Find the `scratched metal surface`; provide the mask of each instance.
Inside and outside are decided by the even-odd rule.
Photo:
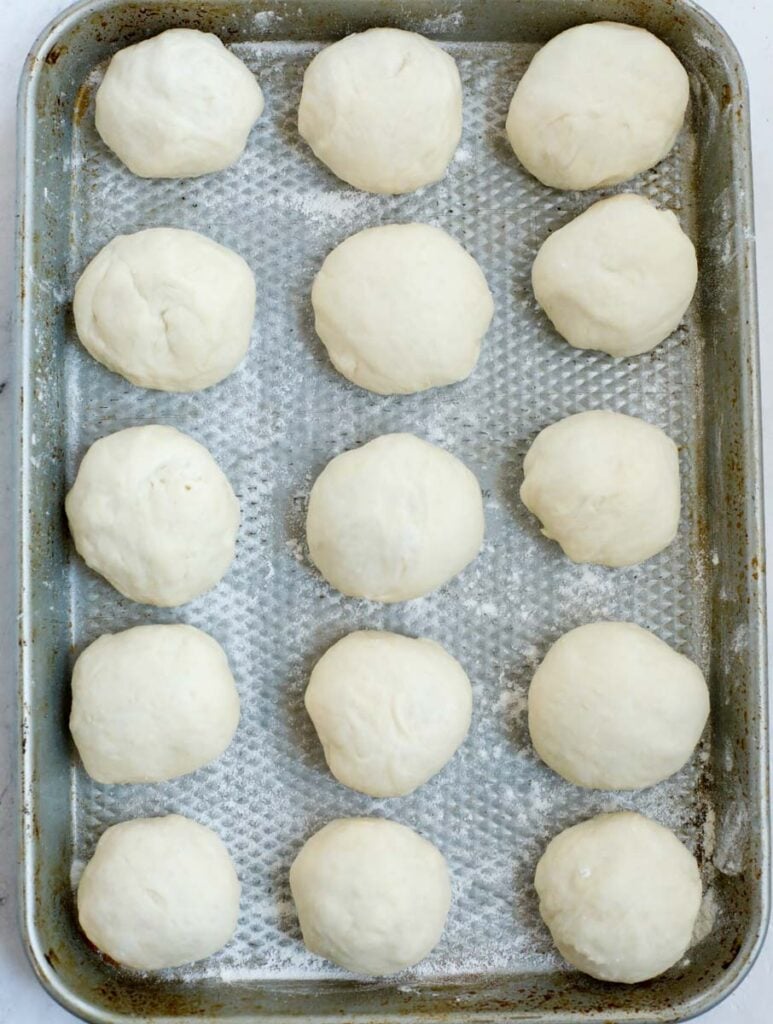
[[[675,210],[698,247],[703,284],[683,326],[653,353],[624,362],[572,349],[556,336],[534,302],[528,278],[535,253],[545,236],[609,191],[580,194],[548,190],[520,169],[503,134],[507,104],[539,40],[551,36],[571,12],[547,1],[520,17],[499,4],[401,6],[391,21],[439,37],[460,65],[465,99],[463,138],[446,179],[411,196],[387,197],[359,193],[332,177],[297,136],[295,117],[304,67],[325,41],[360,23],[384,23],[386,8],[374,3],[257,9],[247,2],[207,10],[169,4],[140,24],[136,7],[102,3],[75,22],[62,52],[46,43],[36,69],[35,157],[25,189],[30,215],[49,235],[25,231],[22,331],[29,358],[24,368],[25,627],[24,717],[29,739],[25,757],[27,851],[28,937],[49,985],[79,1013],[111,1021],[134,1011],[156,1019],[199,1014],[227,1018],[402,1016],[492,1017],[532,1013],[548,1021],[609,1015],[668,1019],[720,991],[719,964],[748,962],[766,913],[765,879],[754,878],[767,850],[760,749],[764,720],[754,322],[751,303],[751,205],[743,82],[727,77],[732,50],[690,10],[689,45],[675,46],[691,74],[692,101],[685,129],[667,160],[624,186]],[[415,220],[443,226],[477,258],[495,295],[496,312],[477,371],[459,386],[387,399],[355,388],[335,373],[314,333],[309,298],[310,283],[326,252],[352,232],[373,224]],[[631,618],[701,663],[712,684],[713,728],[688,766],[659,787],[630,795],[582,791],[558,778],[536,759],[528,740],[524,702],[530,675],[551,642],[568,628],[599,618]],[[152,421],[177,425],[210,448],[241,498],[243,517],[235,565],[217,588],[183,608],[163,611],[127,602],[78,560],[65,537],[59,502],[90,442],[123,427]],[[114,235],[161,224],[194,228],[239,251],[257,274],[258,311],[248,359],[227,381],[200,394],[176,396],[134,388],[93,361],[77,343],[68,308],[73,284],[86,262]],[[303,539],[305,504],[313,478],[333,455],[392,430],[410,430],[451,450],[477,473],[485,492],[487,539],[477,562],[435,595],[396,607],[342,598],[310,566]],[[601,985],[569,972],[551,948],[531,886],[534,865],[549,837],[579,819],[617,807],[636,808],[673,828],[701,860],[707,894],[698,942],[666,977],[632,990]],[[243,713],[236,739],[219,762],[181,780],[154,786],[99,786],[78,765],[66,735],[69,667],[76,653],[101,633],[161,621],[187,621],[211,632],[226,648],[239,686]],[[474,683],[475,707],[470,737],[445,771],[408,798],[376,802],[339,786],[328,773],[301,700],[310,667],[331,641],[362,626],[435,637],[462,661]],[[244,889],[239,929],[226,950],[197,965],[147,978],[118,971],[87,949],[73,922],[73,891],[103,828],[127,817],[182,812],[218,830],[235,858]],[[383,814],[415,827],[442,848],[452,872],[455,902],[441,944],[420,966],[391,981],[362,983],[304,951],[286,883],[288,866],[305,837],[332,817]],[[684,507],[677,541],[643,566],[620,570],[572,565],[517,502],[522,458],[537,430],[559,418],[589,408],[614,408],[661,425],[679,445]],[[240,163],[220,174],[190,181],[147,181],[133,177],[101,143],[93,126],[93,97],[110,51],[171,24],[203,24],[228,40],[259,78],[267,104]],[[598,11],[644,20],[641,3],[598,3]]]

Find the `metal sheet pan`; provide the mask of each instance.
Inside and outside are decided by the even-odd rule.
[[[746,85],[738,56],[719,26],[686,0],[407,0],[303,0],[285,3],[99,0],[71,8],[40,37],[25,69],[20,96],[19,307],[21,618],[20,689],[23,925],[33,964],[53,996],[89,1021],[129,1019],[500,1021],[674,1020],[698,1013],[729,992],[752,963],[767,924],[769,870],[763,555],[752,207]],[[506,103],[536,47],[570,24],[604,17],[644,25],[667,41],[687,67],[693,92],[686,126],[671,157],[627,186],[675,209],[699,248],[700,288],[685,326],[655,352],[624,363],[570,349],[557,338],[531,298],[528,269],[543,237],[599,197],[550,191],[522,172],[503,135]],[[461,386],[385,400],[354,388],[333,373],[314,335],[307,293],[325,252],[353,230],[393,220],[424,220],[447,228],[480,260],[495,295],[497,314],[478,370]],[[633,618],[699,661],[709,676],[714,701],[710,734],[688,767],[666,783],[635,794],[585,793],[557,779],[532,755],[523,712],[532,668],[561,631],[598,617]],[[128,425],[155,421],[175,424],[209,445],[234,484],[245,512],[235,567],[215,591],[178,611],[159,611],[125,602],[73,556],[61,511],[62,499],[84,449],[97,437]],[[76,343],[70,309],[72,283],[88,259],[115,234],[161,223],[197,228],[244,254],[259,278],[259,309],[250,356],[237,374],[201,395],[174,396],[135,389],[93,362]],[[343,598],[325,586],[309,565],[301,535],[310,482],[330,456],[380,433],[405,428],[446,446],[476,470],[485,489],[488,535],[482,556],[459,579],[428,599],[386,608]],[[162,786],[104,787],[90,782],[74,757],[66,730],[72,657],[99,633],[149,621],[189,621],[212,631],[229,653],[241,691],[244,716],[235,742],[220,763]],[[700,936],[681,964],[653,982],[631,988],[600,984],[567,969],[552,950],[530,886],[534,865],[549,836],[597,810],[635,807],[673,827],[701,860],[707,894]],[[416,29],[446,44],[458,61],[465,85],[465,132],[446,180],[409,197],[358,194],[329,175],[297,137],[294,118],[303,69],[319,46],[348,32],[380,23]],[[372,801],[339,787],[327,773],[301,704],[309,667],[327,645],[348,630],[367,625],[436,637],[461,659],[474,679],[476,715],[467,745],[439,777],[405,800]],[[364,983],[306,954],[298,939],[286,882],[287,866],[305,837],[333,816],[379,813],[413,825],[442,847],[452,870],[456,901],[442,944],[420,967],[395,979]],[[79,872],[104,826],[127,817],[175,810],[216,826],[237,860],[244,887],[241,922],[234,942],[221,954],[191,968],[145,976],[117,970],[87,946],[75,923],[73,895]],[[680,536],[669,550],[639,568],[614,571],[570,564],[516,501],[523,454],[539,428],[566,414],[601,405],[640,415],[664,427],[680,445],[684,498]],[[116,49],[176,24],[216,31],[258,73],[268,103],[242,162],[222,174],[193,181],[139,181],[101,145],[93,127],[93,95],[105,61]]]

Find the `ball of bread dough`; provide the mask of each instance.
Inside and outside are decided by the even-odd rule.
[[[541,759],[566,779],[581,786],[603,789],[635,789],[650,786],[670,776],[686,763],[699,740],[709,713],[709,693],[700,668],[647,630],[628,622],[596,622],[571,630],[553,644],[533,677],[528,696],[528,724],[534,746]]]
[[[671,50],[655,36],[641,28],[613,22],[596,22],[572,27],[556,36],[536,53],[513,96],[506,123],[507,135],[517,156],[526,169],[546,185],[562,189],[592,189],[622,182],[660,162],[671,150],[682,125],[689,96],[689,81],[684,69]]]
[[[66,499],[66,511],[75,546],[89,567],[104,576],[121,593],[135,601],[160,606],[173,606],[185,603],[213,587],[223,576],[233,560],[240,517],[239,503],[229,483],[206,448],[184,434],[168,426],[150,425],[125,429],[96,441],[84,456],[74,484]]]
[[[411,599],[433,591],[461,571],[479,552],[484,536],[484,513],[480,487],[474,475],[453,455],[411,434],[387,434],[333,459],[316,480],[310,495],[306,527],[310,558],[331,585],[346,595],[389,603]]]
[[[217,36],[191,29],[174,28],[119,51],[113,56],[96,95],[96,128],[104,142],[134,174],[144,177],[167,178],[193,177],[224,169],[238,160],[243,152],[249,132],[263,110],[264,102],[260,87],[249,69],[223,45]]]
[[[332,646],[317,663],[312,671],[304,702],[320,738],[330,770],[341,783],[374,797],[390,797],[408,794],[437,773],[453,755],[468,733],[473,699],[470,682],[459,662],[431,639],[414,639],[392,633],[368,630],[351,633]]]
[[[93,856],[84,869],[78,889],[77,899],[79,922],[89,940],[110,958],[125,966],[141,970],[154,970],[195,962],[213,954],[228,942],[235,931],[239,910],[240,885],[228,851],[215,832],[183,816],[171,815],[164,817],[134,819],[109,827],[100,837]]]
[[[388,975],[416,964],[434,948],[441,936],[450,905],[451,891],[447,866],[439,850],[408,827],[379,818],[338,819],[325,826],[308,840],[291,866],[290,885],[306,946],[313,952],[357,974]]]
[[[688,948],[701,903],[702,887],[697,861],[671,831],[635,812],[605,813],[564,830],[550,842],[538,864],[535,877],[540,913],[562,955],[574,966],[593,977],[607,981],[635,983],[657,976],[678,961]]]
[[[693,244],[680,227],[674,212],[658,209],[642,196],[626,193],[600,201],[544,241],[533,264],[532,280],[535,296],[560,334],[575,348],[600,350],[614,356],[632,356],[651,350],[677,328],[692,298],[697,282],[697,263]]]
[[[677,447],[662,430],[640,419],[609,411],[597,410],[574,415],[542,429],[524,459],[524,480],[519,493],[526,507],[540,519],[544,536],[557,541],[571,560],[617,567],[640,563],[667,547],[677,534],[680,511],[680,485]]]
[[[71,732],[87,772],[100,783],[156,783],[184,775],[218,758],[230,743],[238,724],[240,706],[237,690],[223,649],[211,636],[187,624],[139,626],[113,635],[102,635],[82,652],[75,664],[72,679]]]
[[[337,370],[353,383],[380,394],[411,393],[460,381],[469,375],[477,363],[482,339],[493,316],[493,299],[477,262],[453,239],[440,229],[418,223],[372,227],[347,238],[327,256],[314,282],[312,293],[316,330]]]
[[[248,349],[255,308],[255,279],[247,263],[236,253],[195,232],[173,228],[154,228],[114,238],[89,263],[76,285],[73,307],[78,336],[93,358],[138,386],[168,391],[188,392],[203,389],[227,377],[242,359]]]
[[[394,28],[375,28],[343,39],[317,53],[305,73],[298,115],[299,132],[316,154],[337,176],[357,188],[370,192],[393,194],[410,192],[443,177],[460,139],[462,126],[462,90],[456,63],[439,46],[420,35]]]

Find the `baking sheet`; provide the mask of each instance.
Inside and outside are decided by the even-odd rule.
[[[395,980],[374,984],[392,1000],[390,1012],[414,1013],[427,993],[474,983],[479,993],[505,979],[528,992],[578,988],[598,1004],[657,1011],[664,985],[674,990],[750,920],[738,883],[765,828],[742,788],[728,789],[728,751],[719,704],[746,699],[738,664],[762,687],[755,621],[741,615],[719,642],[717,614],[727,562],[759,556],[759,540],[746,534],[746,550],[731,550],[714,520],[729,511],[712,501],[712,431],[719,420],[720,444],[735,441],[724,410],[742,377],[718,379],[706,355],[716,343],[717,315],[705,286],[720,267],[731,274],[741,256],[732,241],[734,191],[719,196],[706,222],[706,117],[712,94],[696,72],[687,124],[670,156],[653,170],[616,189],[580,194],[547,190],[518,166],[503,131],[511,92],[536,48],[535,42],[464,39],[469,20],[464,6],[407,24],[431,35],[458,36],[443,43],[457,61],[464,84],[464,133],[444,181],[409,196],[387,197],[356,192],[329,174],[297,136],[295,120],[303,70],[323,43],[317,38],[260,38],[287,27],[287,13],[242,5],[237,53],[258,76],[267,104],[240,163],[218,175],[187,181],[138,180],[102,145],[93,126],[93,96],[105,65],[95,61],[83,77],[63,154],[69,196],[67,246],[50,255],[60,269],[56,302],[66,311],[74,282],[89,259],[115,235],[163,224],[199,230],[242,254],[257,275],[258,309],[250,352],[243,366],[225,382],[198,395],[172,395],[135,388],[99,365],[78,345],[69,313],[56,351],[58,407],[52,399],[49,361],[30,367],[30,385],[51,418],[48,430],[29,422],[30,479],[51,473],[69,487],[88,444],[107,433],[140,423],[172,423],[209,447],[239,495],[243,517],[234,567],[217,588],[181,609],[161,610],[133,604],[84,567],[55,528],[66,594],[62,627],[72,648],[57,670],[59,727],[64,731],[68,666],[83,647],[102,633],[148,622],[188,622],[212,632],[228,653],[243,703],[237,738],[219,762],[183,779],[155,786],[101,786],[67,760],[69,806],[60,901],[71,916],[76,882],[104,827],[129,817],[180,811],[218,830],[233,855],[243,885],[240,925],[230,946],[202,963],[145,979],[148,989],[182,995],[304,985],[313,993],[348,983],[345,972],[307,953],[302,946],[287,883],[289,865],[306,837],[333,817],[377,813],[412,826],[439,845],[451,868],[455,900],[441,944],[427,959]],[[567,629],[601,617],[635,620],[698,662],[712,681],[715,726],[687,767],[659,786],[632,795],[584,791],[562,780],[538,761],[529,743],[525,711],[529,678],[550,644]],[[497,305],[478,368],[465,383],[412,396],[377,397],[346,382],[334,371],[314,333],[309,294],[313,276],[330,248],[363,227],[410,220],[449,230],[481,264]],[[434,595],[393,607],[352,600],[332,591],[310,564],[303,537],[309,486],[329,459],[384,432],[409,430],[457,455],[476,473],[484,490],[487,533],[482,555],[460,576]],[[698,942],[668,977],[637,990],[612,989],[568,973],[539,918],[532,881],[535,862],[553,834],[594,812],[634,808],[673,828],[700,859],[706,892]],[[331,643],[356,628],[381,628],[438,639],[463,663],[474,685],[473,725],[464,747],[440,774],[408,798],[378,801],[348,790],[330,777],[302,700],[311,665]],[[681,328],[653,352],[624,362],[572,349],[556,335],[532,298],[529,268],[543,239],[599,198],[628,189],[673,209],[698,246],[704,285]],[[616,570],[572,564],[518,501],[522,459],[537,431],[557,419],[590,408],[610,408],[643,418],[665,429],[680,447],[683,517],[675,544],[641,566]],[[736,485],[744,502],[760,493],[754,465]],[[722,216],[729,222],[723,251],[711,248]],[[754,430],[754,393],[746,391],[744,425]],[[39,513],[59,522],[59,509],[50,500]],[[741,338],[745,359],[755,354],[748,330]],[[126,986],[130,975],[103,966]],[[529,1006],[513,994],[507,1010]]]

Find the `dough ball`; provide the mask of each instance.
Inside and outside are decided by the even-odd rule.
[[[602,814],[565,830],[551,841],[537,866],[535,881],[541,914],[562,956],[578,969],[600,980],[630,983],[646,980],[664,972],[681,958],[689,946],[702,899],[701,878],[696,860],[671,831],[635,812]]]
[[[305,705],[319,736],[332,774],[342,783],[376,798],[407,795],[438,772],[449,760],[466,737],[470,723],[473,696],[469,680],[461,665],[438,644],[428,639],[414,639],[388,632],[357,631],[341,639],[324,654],[312,671],[305,697]]]
[[[348,238],[327,256],[315,280],[312,291],[316,330],[337,370],[353,383],[380,394],[411,393],[460,381],[469,375],[477,363],[482,339],[493,316],[493,299],[477,262],[453,239],[440,229],[418,223],[369,228]]]
[[[298,130],[320,160],[345,182],[368,192],[394,194],[411,192],[443,177],[460,139],[462,126],[462,91],[456,62],[436,44],[415,33],[389,28],[377,28],[349,36],[322,50],[306,69],[298,115]]]
[[[441,936],[450,905],[451,891],[447,866],[439,850],[408,827],[379,818],[338,819],[325,826],[308,840],[291,866],[290,885],[306,946],[313,952],[357,974],[388,975],[416,964],[434,948]]]
[[[670,49],[655,36],[643,29],[613,22],[597,22],[573,27],[559,34],[537,52],[514,93],[505,127],[512,147],[524,167],[546,185],[562,189],[594,189],[624,181],[662,161],[672,148],[683,122],[690,91],[687,73]]]
[[[596,622],[569,631],[552,646],[534,675],[528,695],[528,722],[533,745],[543,761],[569,781],[585,787],[616,790],[648,787],[668,777],[686,764],[699,740],[709,714],[709,695],[701,669],[650,632],[628,622]]]
[[[239,910],[240,885],[228,851],[215,832],[183,816],[172,816],[134,819],[109,827],[100,837],[93,856],[85,868],[77,892],[79,922],[89,940],[110,958],[125,966],[141,970],[154,970],[195,962],[213,954],[228,942],[235,931]]]
[[[475,476],[453,455],[408,433],[385,435],[333,459],[315,481],[309,500],[306,529],[311,559],[331,585],[346,595],[391,603],[422,596],[443,585],[478,555],[484,536],[484,516],[481,489]]]
[[[76,285],[73,308],[78,335],[85,348],[101,363],[137,385],[167,391],[189,392],[206,388],[228,376],[247,352],[255,309],[255,281],[249,266],[238,254],[195,232],[172,228],[155,228],[112,239],[89,264]]]
[[[215,35],[178,27],[119,51],[112,58],[96,96],[96,129],[105,143],[134,174],[144,177],[165,178],[194,177],[223,169],[236,162],[244,151],[248,134],[262,112],[264,104],[262,92],[252,73]]]
[[[223,649],[212,637],[190,625],[143,625],[112,635],[103,635],[85,649],[77,660],[73,672],[70,729],[87,772],[100,783],[157,783],[187,774],[219,757],[230,743],[238,724],[240,707],[238,693]]]
[[[532,269],[532,280],[535,296],[560,334],[575,348],[600,350],[614,356],[632,356],[651,350],[677,328],[692,298],[697,282],[697,263],[693,244],[680,227],[674,212],[658,209],[642,196],[626,193],[600,201],[546,239],[538,253]]]
[[[574,415],[542,429],[526,455],[520,497],[528,509],[540,519],[544,536],[556,540],[574,562],[589,562],[615,567],[638,564],[666,548],[677,534],[680,511],[680,485],[677,447],[662,430],[638,418],[614,412],[595,410]]]
[[[125,429],[96,441],[84,456],[74,484],[66,499],[66,512],[76,549],[90,567],[105,577],[117,590],[134,601],[161,606],[181,605],[213,587],[223,576],[233,560],[240,517],[239,503],[229,483],[206,448],[169,426],[151,425]]]

